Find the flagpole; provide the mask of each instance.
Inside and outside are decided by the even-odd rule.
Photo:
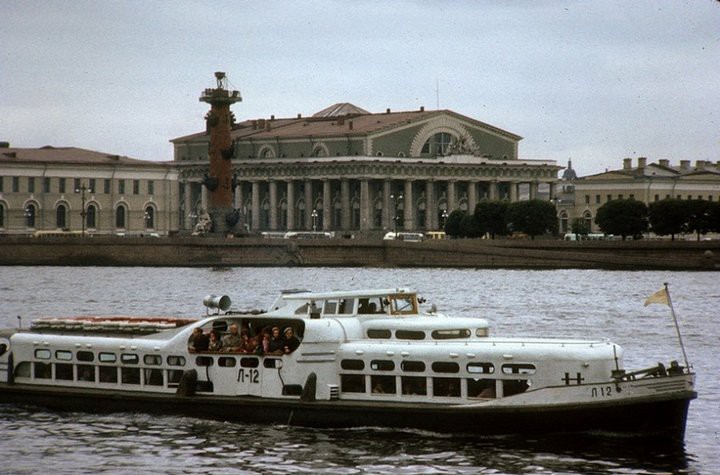
[[[688,373],[690,372],[690,368],[687,357],[682,338],[677,318],[675,313],[670,294],[667,281],[665,284],[664,282],[665,291],[667,296],[668,302],[674,322],[680,345],[683,355],[685,363]]]

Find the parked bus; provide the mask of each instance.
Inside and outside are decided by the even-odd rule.
[[[399,240],[409,242],[422,242],[424,239],[424,233],[400,232],[397,233],[393,232],[389,232],[385,234],[383,240]]]
[[[284,234],[284,239],[330,239],[336,237],[334,232],[304,231],[289,231]]]

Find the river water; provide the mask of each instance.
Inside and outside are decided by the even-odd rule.
[[[472,438],[413,431],[394,431],[369,427],[346,430],[322,430],[230,423],[193,418],[132,413],[103,414],[55,412],[0,403],[0,474],[130,473],[245,474],[277,473],[380,474],[552,474],[720,473],[720,377],[716,355],[720,333],[720,286],[717,273],[665,272],[622,272],[587,270],[538,271],[465,269],[247,268],[217,269],[179,268],[52,267],[0,267],[0,327],[15,327],[20,315],[23,325],[40,316],[99,315],[139,315],[202,316],[202,298],[209,293],[230,295],[236,308],[266,308],[281,289],[304,288],[317,291],[368,288],[414,287],[443,313],[488,318],[494,335],[574,336],[588,338],[607,337],[624,347],[626,368],[642,368],[683,358],[669,309],[662,305],[643,306],[644,299],[668,282],[689,359],[697,373],[698,399],[691,403],[685,446],[675,448],[642,446],[626,440],[598,437]]]

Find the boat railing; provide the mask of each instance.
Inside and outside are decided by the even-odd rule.
[[[659,363],[655,366],[630,372],[626,372],[623,370],[614,370],[612,376],[616,381],[634,381],[638,379],[653,378],[681,375],[685,373],[685,368],[676,361],[672,361],[670,364],[670,368],[666,368],[665,364]]]

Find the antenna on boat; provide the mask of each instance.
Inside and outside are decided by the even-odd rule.
[[[683,354],[685,366],[690,373],[690,368],[680,330],[678,322],[671,299],[667,282],[664,283],[664,288],[647,298],[644,304],[646,306],[654,303],[665,304],[670,308],[674,322],[680,346]]]
[[[22,318],[19,314],[17,317],[18,321],[18,328],[21,329],[22,327]]]

